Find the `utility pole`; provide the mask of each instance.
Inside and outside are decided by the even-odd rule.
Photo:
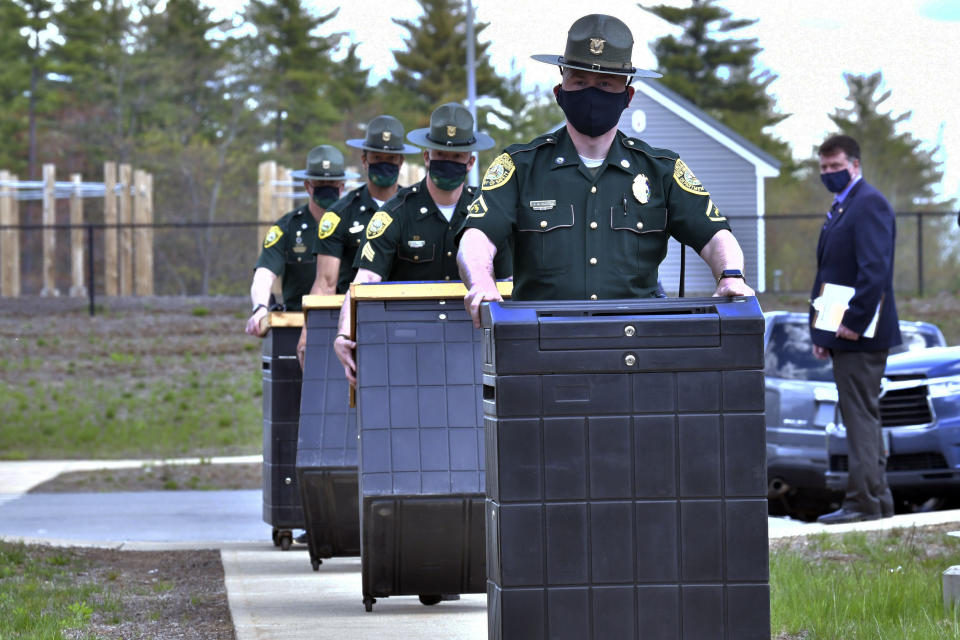
[[[476,97],[475,56],[474,11],[472,0],[466,0],[466,57],[468,109],[474,120],[476,130],[480,130],[480,124],[477,120]],[[468,177],[468,184],[479,186],[479,168],[475,162]]]

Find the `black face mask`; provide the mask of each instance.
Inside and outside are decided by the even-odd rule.
[[[832,193],[841,193],[851,180],[851,175],[848,169],[845,168],[836,172],[822,173],[820,177],[823,184]]]
[[[438,188],[444,191],[453,191],[465,181],[467,172],[467,164],[461,162],[430,159],[429,174],[431,179]]]
[[[389,187],[397,182],[400,166],[391,162],[379,162],[377,163],[372,163],[368,165],[368,177],[373,184],[380,187]]]
[[[339,197],[340,192],[337,187],[329,186],[314,186],[313,188],[312,197],[313,201],[322,208],[326,209],[335,202]]]
[[[565,91],[561,88],[557,91],[556,99],[558,104],[564,112],[569,123],[579,132],[590,137],[598,137],[616,126],[622,113],[629,103],[631,94],[626,89],[621,93],[611,93],[595,87],[588,87],[574,91]]]

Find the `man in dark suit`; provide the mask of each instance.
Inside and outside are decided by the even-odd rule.
[[[879,394],[888,351],[901,342],[898,319],[892,286],[895,236],[895,216],[890,204],[878,190],[862,179],[859,144],[850,136],[838,135],[829,138],[819,148],[821,178],[826,188],[836,195],[820,234],[817,250],[817,272],[811,295],[812,301],[821,295],[826,283],[851,287],[855,290],[836,332],[814,328],[817,311],[811,307],[810,321],[814,355],[820,359],[832,358],[841,414],[846,430],[849,459],[848,485],[841,509],[818,518],[821,523],[832,524],[876,519],[893,515],[893,501],[885,476],[886,463],[879,412]],[[877,313],[876,329],[871,338],[864,335]]]

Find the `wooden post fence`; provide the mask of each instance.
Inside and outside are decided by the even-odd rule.
[[[153,177],[140,169],[134,172],[129,164],[120,165],[119,178],[116,163],[106,161],[104,165],[103,198],[103,245],[97,252],[103,255],[104,289],[107,296],[127,295],[154,296],[153,203]],[[16,176],[5,170],[0,171],[0,227],[16,227],[20,225],[18,197],[31,200],[42,199],[41,228],[41,296],[58,296],[57,273],[61,269],[57,256],[57,199],[69,200],[69,251],[70,277],[69,296],[89,296],[87,281],[94,263],[89,251],[93,244],[93,233],[88,234],[83,201],[84,197],[100,197],[100,183],[83,183],[81,174],[71,174],[69,182],[56,182],[56,165],[43,164],[41,182],[19,182]],[[21,295],[21,228],[1,228],[0,233],[0,297],[17,297]]]
[[[71,174],[71,181],[75,186],[70,198],[70,205],[71,243],[70,247],[71,257],[71,285],[69,295],[76,297],[85,297],[87,293],[84,274],[86,246],[84,240],[84,228],[83,201],[81,189],[82,178],[81,174]]]
[[[103,250],[104,256],[105,294],[109,297],[117,296],[119,292],[118,271],[118,231],[115,226],[118,222],[117,200],[116,191],[117,174],[116,163],[112,162],[104,162],[104,186],[105,190],[104,205],[104,246]]]
[[[18,297],[21,291],[20,282],[20,252],[19,229],[5,229],[0,231],[0,296],[7,297]],[[15,190],[8,184],[17,181],[17,177],[7,171],[0,171],[0,217],[0,225],[17,225],[19,221],[18,203],[15,198]]]
[[[59,291],[56,286],[55,280],[56,250],[56,230],[53,226],[56,222],[55,173],[55,164],[44,164],[42,168],[43,182],[43,192],[42,223],[44,227],[42,234],[42,277],[43,285],[40,295],[46,297],[54,297],[59,296]]]
[[[121,187],[119,199],[119,222],[121,226],[120,231],[119,255],[120,259],[119,270],[120,296],[130,296],[133,292],[133,229],[128,226],[133,220],[131,191],[132,181],[132,173],[130,164],[121,164],[119,168],[119,180]]]
[[[147,225],[153,221],[152,188],[152,175],[138,169],[134,174],[135,193],[134,198],[134,222],[139,225],[145,225],[136,227],[134,237],[134,254],[136,262],[134,290],[136,296],[152,296],[154,292],[153,271],[153,229]]]

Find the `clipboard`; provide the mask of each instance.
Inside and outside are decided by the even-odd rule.
[[[836,333],[842,321],[844,314],[849,307],[849,302],[855,294],[855,288],[848,286],[829,283],[822,283],[820,296],[815,299],[811,303],[815,311],[813,323],[813,328]],[[874,338],[881,308],[884,299],[882,295],[872,319],[861,335],[865,338]]]

